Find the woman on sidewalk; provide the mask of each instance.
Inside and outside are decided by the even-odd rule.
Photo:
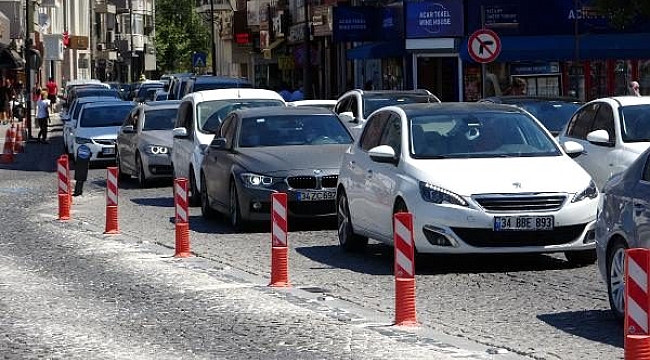
[[[50,101],[48,98],[48,93],[45,89],[41,93],[41,97],[37,104],[37,125],[40,129],[37,137],[39,143],[48,143],[47,139],[47,135],[49,119],[49,115]]]

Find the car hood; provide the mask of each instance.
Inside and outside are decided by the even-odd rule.
[[[76,128],[74,131],[74,135],[78,137],[89,138],[115,139],[116,139],[120,128],[119,126],[113,126],[111,127],[104,127],[82,128]]]
[[[300,170],[306,170],[319,169],[326,173],[337,173],[340,166],[342,156],[350,145],[348,144],[330,144],[326,145],[303,145],[270,147],[248,148],[240,149],[238,158],[239,164],[249,171],[258,172],[265,175],[276,176],[281,176],[289,172]]]
[[[142,131],[140,135],[140,143],[145,144],[165,146],[169,148],[173,147],[173,138],[171,130],[150,130],[146,131]]]
[[[592,179],[577,163],[567,156],[550,156],[548,157],[524,157],[502,158],[460,159],[421,160],[413,160],[413,172],[418,180],[425,181],[464,196],[469,196],[475,194],[500,193],[530,193],[553,192],[575,193],[584,190]]]

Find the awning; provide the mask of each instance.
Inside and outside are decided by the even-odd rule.
[[[22,57],[19,53],[14,50],[6,47],[0,49],[0,68],[5,69],[21,69],[25,67],[25,63]]]
[[[528,61],[539,60],[543,61],[562,60],[575,60],[577,55],[581,59],[611,59],[650,58],[650,49],[647,45],[650,34],[600,34],[580,35],[577,40],[574,35],[542,36],[501,36],[502,45],[500,54],[495,61],[499,62],[514,61]],[[468,52],[466,38],[460,48],[460,56],[465,61],[473,62]]]
[[[398,40],[400,41],[380,42],[369,43],[347,50],[346,55],[348,59],[376,59],[396,57],[401,57],[405,55],[405,49],[404,40]]]

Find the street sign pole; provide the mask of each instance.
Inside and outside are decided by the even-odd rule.
[[[481,63],[481,74],[482,94],[482,98],[486,98],[486,78],[487,80],[486,74],[487,68],[486,63]],[[481,6],[480,10],[481,12],[481,29],[485,30],[485,6]]]

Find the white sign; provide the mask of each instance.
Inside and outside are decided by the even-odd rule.
[[[64,53],[63,38],[61,34],[44,34],[43,37],[44,52],[43,59],[46,60],[62,61],[64,58]]]

